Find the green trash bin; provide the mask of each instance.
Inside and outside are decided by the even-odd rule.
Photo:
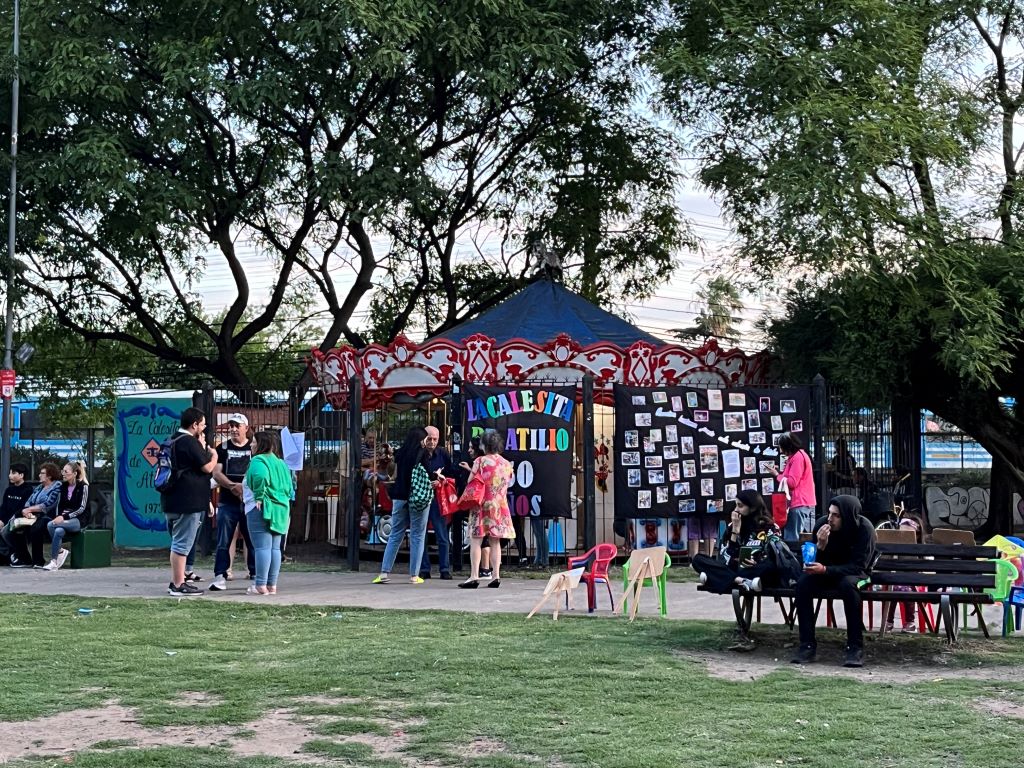
[[[72,569],[109,567],[111,563],[112,541],[112,531],[108,529],[86,529],[70,537],[70,561]]]

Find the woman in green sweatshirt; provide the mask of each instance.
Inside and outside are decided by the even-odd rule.
[[[246,512],[246,519],[254,549],[256,570],[254,584],[248,588],[247,593],[261,595],[276,594],[281,561],[281,542],[289,527],[290,505],[293,498],[293,486],[290,472],[280,456],[280,442],[276,432],[260,431],[255,434],[255,450],[243,481],[243,501]]]

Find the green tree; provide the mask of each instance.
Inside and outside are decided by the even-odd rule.
[[[697,315],[692,326],[669,331],[682,342],[705,342],[711,337],[727,343],[737,343],[739,339],[739,330],[737,326],[738,314],[744,306],[735,283],[723,276],[716,276],[708,281],[704,287],[698,291],[698,296],[706,305]]]
[[[569,203],[549,200],[544,180],[572,174],[580,158],[567,148],[582,142],[606,120],[619,144],[633,132],[645,138],[641,160],[614,164],[629,148],[599,149],[586,179],[620,193],[589,204],[601,213],[601,227],[588,223],[589,251],[612,238],[616,254],[626,254],[625,239],[609,237],[614,223],[638,227],[670,247],[681,238],[679,220],[667,204],[674,185],[673,144],[654,141],[654,124],[642,116],[625,119],[639,95],[634,75],[653,26],[652,11],[640,0],[558,2],[399,0],[384,8],[369,0],[227,0],[172,3],[40,0],[23,19],[20,233],[21,279],[31,311],[49,316],[78,339],[129,345],[158,360],[241,388],[254,382],[245,352],[267,333],[280,340],[277,322],[290,302],[307,299],[325,311],[319,347],[365,343],[359,312],[377,284],[389,290],[383,332],[393,336],[426,304],[428,329],[448,327],[513,291],[527,268],[522,255],[526,242],[475,270],[458,263],[457,243],[468,229],[487,226],[512,235],[527,234],[515,221],[564,221]],[[637,283],[650,291],[668,270],[664,252],[650,246],[627,260]],[[215,323],[202,298],[214,272],[231,287],[227,311]],[[262,297],[242,253],[246,242],[254,244],[270,265],[269,293]],[[630,284],[594,281],[604,295]],[[539,215],[544,203],[557,213]]]
[[[1020,2],[948,3],[896,3],[874,0],[853,4],[762,3],[756,0],[673,2],[674,19],[658,50],[669,107],[690,125],[703,163],[699,179],[720,197],[742,241],[737,258],[759,276],[796,284],[787,319],[773,326],[779,350],[791,368],[807,376],[820,367],[865,403],[902,402],[931,409],[976,437],[994,455],[991,527],[1009,529],[1009,491],[1024,487],[1023,421],[1003,398],[1024,398],[1024,262],[1021,257],[1020,117],[1024,99],[1020,83],[1024,9]]]

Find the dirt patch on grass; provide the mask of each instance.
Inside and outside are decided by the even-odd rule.
[[[31,756],[66,757],[99,745],[133,750],[164,746],[209,747],[223,748],[240,757],[266,756],[312,765],[330,764],[333,760],[302,752],[303,745],[311,741],[324,741],[325,737],[316,730],[322,725],[350,719],[331,715],[301,715],[289,708],[273,709],[252,723],[229,725],[196,725],[150,728],[142,725],[138,711],[115,701],[101,707],[77,710],[27,721],[0,723],[4,737],[0,742],[0,763]],[[405,751],[411,740],[405,729],[415,723],[405,720],[389,720],[388,725],[392,730],[390,735],[358,734],[330,737],[337,743],[355,742],[369,746],[378,758],[395,760],[409,766],[439,767],[411,757]],[[318,703],[341,703],[340,699],[314,697]],[[218,702],[205,702],[210,707]]]
[[[224,700],[218,696],[204,692],[186,691],[178,694],[176,698],[169,701],[168,704],[177,707],[212,707],[224,703]]]
[[[881,659],[872,655],[869,647],[865,660],[865,668],[849,669],[841,666],[843,655],[840,649],[819,649],[817,663],[805,665],[790,664],[794,649],[756,648],[748,653],[675,651],[673,655],[681,660],[704,665],[709,676],[735,682],[746,682],[759,679],[780,670],[815,676],[844,677],[864,682],[883,684],[909,684],[958,679],[993,681],[1017,678],[1024,672],[1022,668],[1005,666],[970,668],[954,668],[935,661]]]
[[[973,708],[986,714],[993,715],[999,717],[1008,717],[1016,719],[1024,719],[1024,705],[1016,702],[999,699],[993,699],[987,698],[973,701],[970,705]]]

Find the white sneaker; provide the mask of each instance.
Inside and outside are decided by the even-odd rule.
[[[706,585],[708,577],[706,572],[700,572],[699,577],[699,581],[701,585]]]
[[[67,559],[70,553],[68,550],[61,549],[56,560],[56,565],[57,569],[61,568]]]
[[[225,575],[217,575],[209,586],[209,590],[214,591],[223,591],[227,589],[227,583]]]
[[[48,571],[56,571],[59,567],[56,560],[50,560],[46,565],[42,566],[42,569]]]

